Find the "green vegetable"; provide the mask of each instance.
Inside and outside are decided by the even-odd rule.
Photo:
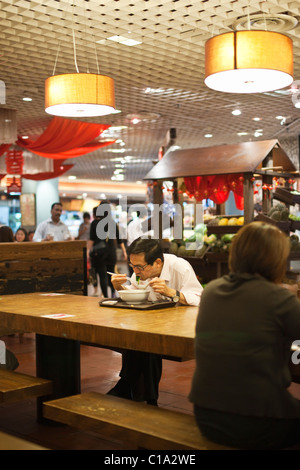
[[[137,284],[139,285],[140,280],[140,276],[136,276]]]

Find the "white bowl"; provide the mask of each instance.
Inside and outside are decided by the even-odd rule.
[[[127,290],[122,290],[118,291],[119,294],[122,300],[129,304],[139,304],[144,302],[147,301],[150,290],[149,289],[145,289],[137,290],[129,289]]]

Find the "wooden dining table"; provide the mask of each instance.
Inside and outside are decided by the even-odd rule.
[[[16,331],[26,331],[36,333],[36,355],[37,375],[54,381],[54,392],[51,398],[55,398],[80,392],[80,343],[86,343],[118,350],[127,349],[153,353],[175,358],[194,358],[194,348],[195,324],[199,308],[190,306],[175,306],[150,310],[137,310],[131,307],[125,308],[110,307],[99,305],[99,298],[77,295],[38,292],[32,293],[0,296],[0,326]]]

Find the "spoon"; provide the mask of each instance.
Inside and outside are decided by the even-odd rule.
[[[118,274],[116,273],[107,271],[108,274],[113,275]],[[127,276],[126,275],[126,279],[130,280],[131,278]]]

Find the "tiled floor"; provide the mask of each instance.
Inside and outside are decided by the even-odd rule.
[[[35,400],[25,402],[0,406],[0,430],[26,439],[51,449],[64,450],[119,450],[124,449],[124,444],[116,441],[107,441],[101,438],[97,434],[90,432],[81,432],[66,426],[49,425],[37,423],[36,418],[36,404]],[[117,381],[121,363],[121,356],[117,353],[109,350],[86,346],[81,346],[81,364],[82,392],[91,391],[97,391],[105,394]],[[192,406],[187,397],[190,387],[194,366],[194,361],[183,362],[183,363],[165,360],[163,366],[163,374],[160,386],[159,406],[175,409],[188,413],[192,413]],[[21,343],[18,336],[5,338],[7,347],[15,353],[20,363],[18,371],[35,375],[35,338],[33,334],[24,334]]]

